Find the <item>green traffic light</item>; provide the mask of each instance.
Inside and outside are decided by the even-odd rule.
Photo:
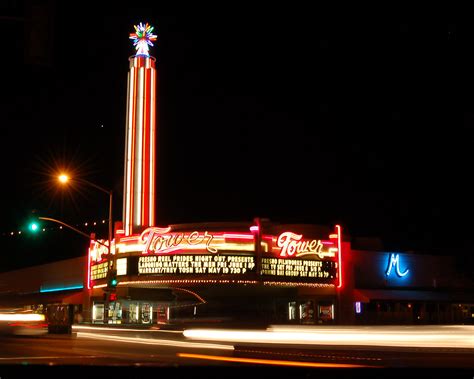
[[[39,225],[36,223],[34,222],[30,224],[29,227],[30,231],[35,232],[39,229]]]
[[[112,279],[111,284],[112,286],[116,286],[117,284],[117,280],[116,279]]]

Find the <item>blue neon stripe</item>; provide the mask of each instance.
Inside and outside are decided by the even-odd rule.
[[[49,292],[53,292],[69,290],[78,289],[83,289],[83,285],[78,285],[74,286],[64,287],[59,287],[47,289],[40,288],[40,293]]]

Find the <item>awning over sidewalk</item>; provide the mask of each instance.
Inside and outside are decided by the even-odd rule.
[[[355,301],[358,301],[366,303],[372,300],[408,301],[456,302],[463,303],[470,303],[474,304],[474,292],[448,292],[409,290],[395,290],[363,289],[354,290],[355,296]]]

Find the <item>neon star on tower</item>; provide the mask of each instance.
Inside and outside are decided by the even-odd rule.
[[[152,34],[154,27],[153,27],[147,23],[145,24],[141,23],[138,25],[134,25],[135,33],[131,33],[129,38],[133,40],[133,43],[137,51],[136,55],[142,55],[149,56],[149,46],[154,46],[152,41],[156,41],[157,35]]]
[[[146,227],[154,226],[155,220],[155,161],[156,157],[155,144],[156,117],[155,112],[156,77],[155,58],[149,55],[149,46],[153,46],[152,41],[156,41],[157,36],[152,33],[154,28],[147,23],[134,26],[135,30],[130,36],[136,49],[136,55],[129,57],[130,64],[128,76],[127,93],[127,104],[125,150],[123,220],[123,226],[126,236],[142,232]]]

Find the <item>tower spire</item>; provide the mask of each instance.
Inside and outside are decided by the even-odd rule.
[[[129,35],[133,39],[137,54],[129,58],[130,63],[128,76],[127,93],[127,104],[124,173],[123,226],[126,236],[141,232],[144,228],[155,225],[155,170],[156,164],[155,137],[156,120],[155,110],[156,79],[155,58],[149,55],[148,47],[153,45],[152,41],[156,41],[157,36],[152,34],[153,28],[147,23],[134,26],[136,32]]]

